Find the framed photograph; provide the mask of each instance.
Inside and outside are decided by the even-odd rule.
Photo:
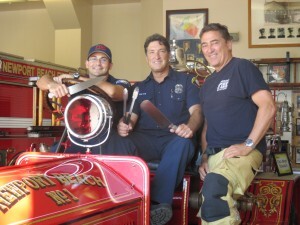
[[[200,32],[204,26],[208,24],[208,9],[188,9],[184,10],[166,10],[166,38],[169,40],[170,44],[175,40],[177,47],[183,48],[185,60],[200,60],[204,61],[204,58],[201,49],[199,36]]]
[[[248,0],[248,34],[249,48],[281,47],[293,47],[300,46],[300,0],[289,1],[283,0]]]
[[[286,63],[275,63],[273,64],[269,64],[268,66],[267,73],[268,83],[289,83],[290,81],[290,72],[289,67],[290,65]]]
[[[300,146],[297,146],[295,149],[295,162],[296,164],[300,164]]]
[[[300,118],[296,118],[296,136],[300,136]],[[300,150],[300,146],[299,149]],[[300,153],[300,151],[298,152]]]
[[[289,158],[286,152],[281,152],[277,153],[273,153],[274,161],[276,169],[278,176],[281,176],[293,174],[293,172]]]
[[[296,97],[296,101],[297,109],[300,109],[300,95],[297,95]],[[299,123],[299,125],[300,125],[300,124]]]

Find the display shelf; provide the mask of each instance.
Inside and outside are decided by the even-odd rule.
[[[288,57],[284,58],[271,58],[253,59],[249,60],[252,62],[260,69],[269,85],[272,89],[291,90],[300,88],[300,58],[291,58]],[[285,71],[287,79],[287,82],[270,82],[269,76],[271,75],[270,68],[273,69],[275,65],[280,66],[286,66]]]
[[[268,83],[268,84],[271,89],[284,90],[290,90],[299,89],[300,87],[300,83],[296,82],[298,83]]]
[[[300,63],[300,58],[290,58],[289,62],[286,58],[263,58],[261,59],[253,59],[249,60],[251,61],[255,64],[263,64],[280,63],[284,63],[288,62],[293,63]]]
[[[293,169],[297,168],[300,169],[300,163],[297,163],[296,149],[300,146],[300,136],[296,135],[296,124],[297,120],[300,120],[300,58],[290,58],[287,52],[287,57],[283,58],[269,58],[255,59],[251,60],[260,70],[262,73],[271,90],[278,107],[276,115],[273,125],[274,129],[280,136],[281,140],[285,140],[288,141],[290,146],[289,155]],[[276,66],[281,66],[285,67],[284,70],[286,76],[284,80],[286,82],[280,82],[277,80],[271,82],[270,76],[273,76],[272,72],[279,74],[279,71],[276,70]],[[285,124],[289,124],[290,131],[288,132],[280,131],[280,124],[281,120],[285,120]],[[283,109],[282,104],[283,101],[287,101],[286,108]],[[279,100],[278,96],[282,96]],[[284,93],[284,96],[279,94]],[[285,114],[282,116],[283,111]],[[281,98],[284,97],[284,100]]]

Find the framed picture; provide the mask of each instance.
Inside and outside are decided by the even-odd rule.
[[[204,61],[204,58],[201,49],[200,41],[199,36],[200,32],[204,26],[208,24],[208,9],[188,9],[184,10],[166,10],[166,37],[169,41],[171,45],[174,39],[178,47],[183,48],[185,60],[199,60]]]
[[[295,149],[295,162],[296,164],[300,164],[300,146],[297,146]]]
[[[293,172],[290,161],[286,152],[281,152],[277,153],[273,153],[274,161],[276,169],[278,176],[281,176],[293,174]]]
[[[275,63],[273,64],[269,64],[268,66],[267,73],[268,83],[289,83],[290,81],[290,72],[289,67],[290,65],[286,63]]]
[[[281,47],[293,47],[300,46],[300,1],[298,0],[293,1],[279,0],[248,0],[248,34],[249,48]]]
[[[296,118],[296,136],[300,136],[300,118]],[[299,148],[299,155],[300,153],[300,146]],[[299,160],[300,162],[300,159]]]

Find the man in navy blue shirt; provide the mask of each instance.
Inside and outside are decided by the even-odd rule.
[[[169,65],[170,47],[168,40],[160,34],[154,34],[146,39],[144,47],[147,62],[151,70],[150,75],[143,81],[136,84],[139,88],[139,94],[135,102],[131,119],[128,125],[121,120],[118,126],[118,131],[121,136],[126,137],[132,141],[137,151],[131,153],[138,155],[146,161],[159,160],[160,162],[151,185],[151,210],[150,217],[152,225],[161,225],[166,223],[172,218],[172,210],[171,206],[175,188],[177,187],[182,180],[186,167],[189,163],[194,155],[195,143],[195,134],[201,124],[202,120],[198,94],[199,89],[192,84],[192,76],[174,71]],[[143,100],[149,100],[173,122],[178,127],[173,129],[168,128],[162,129],[139,107]]]
[[[110,49],[103,44],[98,44],[91,47],[88,53],[85,64],[88,72],[88,77],[81,76],[75,77],[71,74],[62,74],[56,77],[53,77],[49,75],[45,75],[37,81],[37,86],[43,90],[48,90],[56,97],[62,97],[69,94],[66,85],[62,83],[62,80],[66,78],[72,78],[84,81],[92,78],[103,77],[103,79],[96,84],[106,95],[105,97],[109,102],[113,110],[113,123],[114,129],[111,131],[109,139],[104,143],[107,134],[103,134],[91,139],[88,143],[84,142],[78,138],[72,137],[73,140],[83,145],[87,144],[92,145],[104,142],[101,146],[95,146],[90,149],[92,154],[120,154],[121,152],[114,153],[118,149],[123,149],[123,145],[127,145],[127,143],[123,143],[114,139],[118,137],[116,130],[116,126],[119,120],[122,116],[123,98],[123,92],[124,88],[129,89],[131,85],[127,80],[115,78],[109,73],[113,65],[112,60],[112,54]],[[70,148],[65,151],[68,153],[78,153],[76,152],[86,153],[87,148],[76,145],[72,143]],[[87,93],[85,89],[84,91],[77,93],[75,96]]]
[[[201,142],[204,153],[202,157],[202,162],[199,168],[200,178],[204,181],[202,191],[203,201],[199,215],[202,219],[202,224],[218,225],[225,224],[240,224],[240,220],[239,213],[236,208],[236,201],[246,190],[251,183],[262,161],[262,157],[266,149],[266,142],[264,137],[274,117],[276,111],[276,107],[270,90],[258,68],[248,60],[237,58],[232,56],[232,44],[231,37],[226,26],[216,23],[206,25],[201,31],[200,36],[203,54],[211,66],[215,68],[215,72],[211,76],[207,78],[200,90],[200,101],[205,119]]]

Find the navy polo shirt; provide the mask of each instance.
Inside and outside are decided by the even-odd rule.
[[[245,141],[252,130],[257,113],[258,108],[254,103],[251,98],[254,93],[260,90],[270,90],[258,68],[251,62],[247,60],[238,58],[232,58],[230,62],[219,72],[215,72],[208,78],[200,89],[200,96],[202,109],[207,122],[207,128],[206,139],[209,147],[227,147],[231,145],[241,143]],[[265,141],[263,138],[257,147],[260,151],[264,152],[266,147]]]
[[[133,112],[139,116],[139,122],[137,123],[136,130],[139,131],[144,131],[151,132],[155,135],[163,135],[167,133],[170,133],[168,128],[161,129],[152,118],[147,115],[144,111],[140,109],[140,105],[143,100],[150,100],[174,125],[179,125],[183,123],[187,123],[190,117],[189,108],[194,105],[199,103],[199,88],[192,84],[192,80],[193,76],[183,73],[174,71],[171,67],[169,73],[163,82],[159,83],[154,80],[152,73],[143,81],[136,84],[139,88],[139,94],[134,105]]]
[[[114,127],[116,127],[116,126],[123,115],[123,101],[117,101],[119,102],[113,101],[111,101],[111,104],[114,104],[115,109],[113,119],[114,123]],[[123,87],[128,89],[129,91],[131,86],[130,84],[127,80],[121,79],[117,79],[111,75],[109,75],[107,81],[108,82],[112,84],[123,86]]]

